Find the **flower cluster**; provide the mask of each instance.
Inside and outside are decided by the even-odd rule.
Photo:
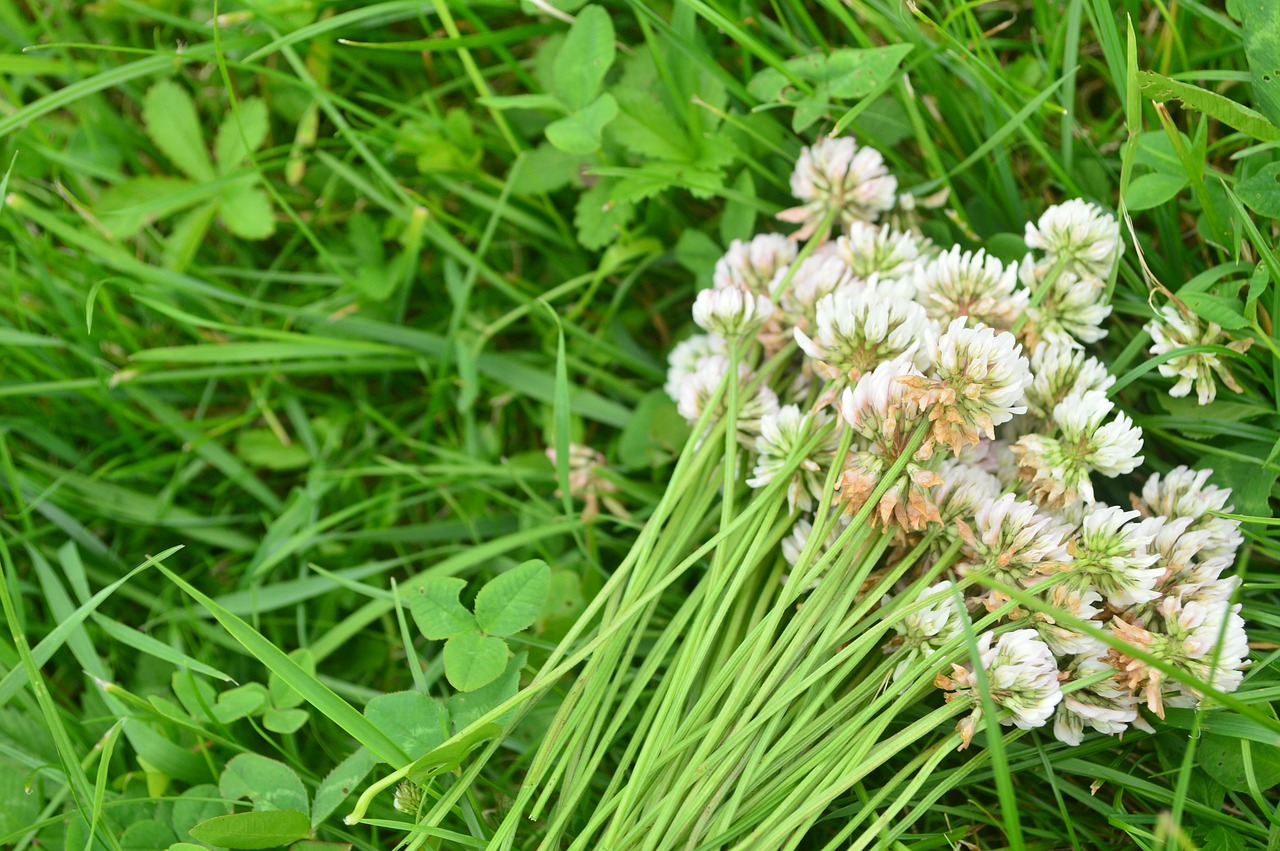
[[[999,723],[1027,729],[1050,724],[1059,740],[1078,745],[1087,729],[1111,735],[1146,723],[1138,710],[1195,705],[1209,688],[1227,692],[1239,685],[1249,652],[1229,570],[1243,539],[1228,503],[1231,493],[1208,483],[1209,472],[1180,468],[1148,479],[1130,510],[1101,501],[1142,464],[1143,432],[1108,396],[1115,379],[1085,348],[1106,336],[1109,289],[1124,249],[1115,217],[1085,200],[1067,200],[1025,227],[1026,256],[1007,259],[973,248],[936,246],[918,232],[886,223],[915,220],[879,153],[846,137],[824,139],[803,151],[790,184],[800,204],[778,216],[802,227],[790,240],[772,233],[733,243],[693,310],[703,331],[672,350],[666,390],[691,424],[704,415],[713,397],[723,409],[732,363],[738,363],[738,442],[752,456],[748,485],[761,489],[783,478],[794,529],[781,548],[793,565],[814,533],[823,537],[823,552],[837,545],[847,524],[872,525],[891,538],[890,560],[914,553],[916,573],[934,582],[909,603],[886,647],[894,679],[929,666],[949,699],[971,708],[958,727],[966,746],[993,705]],[[1212,400],[1216,378],[1236,390],[1233,376],[1216,354],[1184,354],[1161,363],[1160,371],[1179,380],[1172,393]],[[1191,345],[1231,345],[1216,325],[1205,328],[1167,307],[1150,329],[1157,355]],[[965,634],[977,635],[977,653],[970,659]],[[799,254],[794,242],[811,238],[814,244]],[[983,682],[990,702],[975,696]]]

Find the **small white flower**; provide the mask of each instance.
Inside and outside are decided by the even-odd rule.
[[[616,515],[625,516],[626,512],[611,495],[618,492],[618,485],[601,475],[600,471],[607,468],[605,455],[584,445],[571,443],[569,447],[568,480],[570,497],[585,501],[583,516],[585,520],[591,518],[599,513],[601,501]],[[554,447],[546,447],[545,454],[554,466],[557,461],[557,454]],[[562,496],[562,490],[556,489],[556,496]]]
[[[1033,349],[1042,341],[1077,347],[1102,339],[1108,333],[1100,325],[1110,314],[1112,309],[1106,298],[1106,283],[1102,278],[1063,270],[1051,281],[1048,276],[1052,269],[1048,263],[1036,264],[1028,254],[1019,267],[1019,278],[1032,294],[1032,300],[1037,302],[1027,310],[1028,323],[1023,332],[1029,347]],[[1038,300],[1034,298],[1043,291]]]
[[[836,245],[839,256],[847,265],[853,274],[864,279],[876,275],[883,280],[911,277],[921,252],[921,241],[910,231],[894,231],[889,225],[877,226],[866,222],[856,221],[850,225],[846,234],[838,239]]]
[[[1115,675],[1101,681],[1066,693],[1055,714],[1054,734],[1061,742],[1074,746],[1081,744],[1086,726],[1106,735],[1116,735],[1125,731],[1137,718],[1136,702],[1130,692],[1116,681]],[[1117,674],[1116,670],[1102,658],[1106,652],[1106,646],[1096,642],[1094,649],[1076,656],[1068,671],[1071,680],[1083,680],[1099,674]]]
[[[892,282],[881,283],[873,276],[860,290],[842,289],[820,299],[817,304],[815,332],[811,337],[799,328],[795,330],[795,338],[800,347],[814,362],[814,370],[826,378],[856,380],[864,373],[907,352],[916,353],[932,330],[922,308],[913,302],[895,297]]]
[[[965,575],[973,573],[994,578],[1006,584],[1029,587],[1041,579],[1040,574],[1065,567],[1072,559],[1064,543],[1070,528],[1057,523],[1052,517],[1039,512],[1034,504],[1020,500],[1013,494],[1006,494],[980,508],[976,514],[972,528],[962,520],[956,521],[960,536],[964,543],[958,570]],[[977,598],[992,611],[1009,598],[996,590],[987,590]]]
[[[835,292],[848,289],[855,292],[862,287],[846,263],[837,253],[834,245],[827,244],[818,248],[798,266],[788,286],[780,296],[782,308],[792,323],[802,328],[810,328],[816,320],[816,306],[821,299]]]
[[[980,509],[1000,498],[1003,487],[999,479],[983,468],[959,458],[946,458],[936,469],[943,481],[933,493],[944,524],[949,525],[958,519],[971,520]]]
[[[907,614],[893,622],[893,628],[899,636],[884,647],[884,653],[895,653],[898,660],[892,675],[895,681],[901,678],[913,664],[932,655],[945,644],[963,634],[963,621],[968,614],[961,608],[959,596],[952,591],[952,582],[944,580],[922,590],[916,599],[916,603],[928,601],[929,605]]]
[[[881,153],[869,147],[859,147],[852,137],[824,137],[802,151],[791,177],[791,190],[802,205],[777,214],[780,220],[804,225],[792,238],[805,239],[812,235],[827,216],[834,213],[839,224],[847,226],[856,221],[875,221],[883,211],[891,209],[896,198],[897,180],[888,173]]]
[[[1184,314],[1171,305],[1165,305],[1156,319],[1144,326],[1154,341],[1149,353],[1158,356],[1190,346],[1224,346],[1236,352],[1244,352],[1250,347],[1252,340],[1232,341],[1216,323],[1202,324],[1198,316]],[[1216,398],[1217,389],[1215,375],[1232,391],[1239,393],[1243,391],[1235,379],[1229,366],[1217,352],[1202,352],[1178,355],[1159,365],[1158,369],[1162,376],[1179,379],[1169,392],[1172,397],[1186,397],[1194,387],[1200,405],[1207,405]]]
[[[1239,577],[1222,577],[1223,573],[1231,566],[1232,558],[1225,556],[1205,556],[1213,536],[1209,529],[1192,529],[1194,521],[1191,517],[1166,518],[1158,517],[1151,521],[1159,526],[1151,548],[1158,556],[1157,564],[1163,572],[1155,588],[1163,595],[1177,597],[1185,602],[1223,602],[1231,598],[1239,584]]]
[[[1234,505],[1227,505],[1232,490],[1208,484],[1212,469],[1195,470],[1179,465],[1163,476],[1154,473],[1143,486],[1142,499],[1134,506],[1145,513],[1175,518],[1191,518],[1190,530],[1205,530],[1209,537],[1199,553],[1202,559],[1223,558],[1232,561],[1243,540],[1237,520],[1216,516],[1213,512],[1234,512]]]
[[[1087,652],[1097,644],[1097,640],[1065,623],[1060,623],[1062,613],[1084,621],[1094,620],[1103,610],[1097,605],[1103,601],[1102,596],[1092,589],[1083,590],[1064,584],[1046,584],[1042,587],[1045,601],[1053,607],[1053,612],[1036,612],[1028,618],[1042,638],[1057,655],[1068,655]],[[1101,623],[1094,625],[1101,628]]]
[[[679,389],[678,412],[692,425],[698,421],[710,400],[729,371],[730,365],[729,359],[719,354],[702,360],[697,370],[683,380]],[[760,430],[761,419],[778,409],[777,396],[769,387],[762,385],[749,398],[745,393],[745,386],[752,376],[750,368],[745,364],[739,363],[739,384],[743,391],[737,416],[738,440],[746,446],[753,447]],[[726,409],[726,393],[721,396],[713,417],[723,417]]]
[[[726,254],[716,263],[713,280],[716,289],[740,287],[758,295],[771,296],[773,285],[795,258],[797,251],[796,243],[780,234],[759,234],[748,242],[733,240]]]
[[[1037,418],[1048,419],[1054,407],[1069,395],[1107,390],[1116,380],[1098,360],[1085,354],[1081,349],[1059,343],[1041,343],[1035,350],[1029,363],[1033,378],[1026,391],[1028,412]]]
[[[945,324],[957,317],[969,317],[1001,330],[1008,330],[1026,311],[1030,292],[1018,287],[1018,274],[1016,265],[1007,265],[982,251],[964,253],[958,245],[915,269],[914,281],[918,299],[931,319]]]
[[[983,633],[978,640],[979,660],[985,672],[991,699],[995,703],[1000,723],[1026,730],[1043,726],[1053,714],[1054,710],[1063,697],[1059,683],[1059,672],[1052,652],[1032,629],[1005,632],[993,647],[993,633]],[[969,701],[974,707],[973,712],[959,723],[957,728],[963,735],[962,749],[968,746],[982,721],[982,700],[973,691],[979,684],[973,672],[962,666],[954,664],[952,676],[939,675],[934,684],[949,691],[947,701],[959,698]]]
[[[702,361],[713,356],[727,354],[727,343],[722,337],[700,334],[691,337],[677,344],[668,355],[669,368],[664,389],[669,398],[678,403],[680,398],[680,388],[685,378],[697,372]]]
[[[1115,608],[1125,608],[1158,599],[1161,595],[1155,588],[1165,570],[1155,565],[1159,555],[1149,549],[1157,531],[1156,521],[1150,519],[1134,522],[1140,513],[1111,506],[1096,505],[1085,518],[1077,536],[1069,545],[1072,560],[1058,566],[1045,568],[1040,572],[1060,575],[1067,586],[1082,593],[1092,590],[1101,594]]]
[[[984,434],[989,439],[995,439],[995,428],[1027,410],[1020,402],[1031,379],[1027,361],[1013,335],[980,324],[970,329],[964,316],[951,321],[945,332],[929,347],[933,366],[931,377],[906,377],[902,379],[912,390],[913,396],[928,413],[935,441],[948,445],[957,455],[966,446],[976,445]]]
[[[790,455],[809,441],[812,435],[825,429],[833,420],[831,415],[823,411],[806,415],[795,405],[787,405],[761,419],[761,432],[756,441],[756,451],[760,454],[752,475],[746,482],[751,488],[764,488],[783,470]],[[811,452],[806,455],[793,475],[787,490],[788,507],[792,510],[809,511],[821,498],[828,471],[835,457],[839,442],[839,433],[832,428]]]
[[[1030,484],[1031,497],[1051,508],[1060,507],[1080,499],[1090,502],[1095,501],[1090,472],[1096,472],[1108,477],[1129,473],[1141,463],[1142,433],[1125,413],[1118,413],[1112,421],[1102,424],[1114,407],[1103,391],[1091,391],[1081,394],[1071,394],[1054,407],[1052,419],[1060,435],[1056,438],[1037,434],[1023,435],[1012,448],[1018,462],[1021,478]]]
[[[705,289],[698,294],[693,307],[693,319],[700,327],[727,340],[737,340],[753,335],[773,314],[774,306],[766,296],[754,294],[737,286]]]
[[[1028,247],[1043,250],[1051,260],[1066,258],[1073,270],[1082,275],[1089,275],[1105,279],[1109,277],[1124,249],[1118,223],[1114,217],[1099,207],[1079,199],[1073,199],[1047,209],[1036,224],[1026,224],[1024,240]]]

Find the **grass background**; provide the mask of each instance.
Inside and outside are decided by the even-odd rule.
[[[68,614],[151,556],[181,544],[163,563],[287,652],[306,647],[322,684],[358,708],[377,695],[416,687],[447,695],[437,645],[411,645],[381,591],[428,569],[479,580],[530,557],[544,558],[557,570],[552,610],[515,643],[535,665],[624,552],[657,496],[685,433],[661,391],[666,350],[690,328],[688,304],[728,241],[765,229],[789,202],[786,180],[800,146],[839,125],[885,153],[904,190],[922,197],[948,191],[929,235],[1014,253],[1024,224],[1052,203],[1079,195],[1114,209],[1122,185],[1156,194],[1129,198],[1149,275],[1174,291],[1209,269],[1224,299],[1257,281],[1256,337],[1268,338],[1280,290],[1254,267],[1276,240],[1272,221],[1258,215],[1254,233],[1222,189],[1263,171],[1275,147],[1171,104],[1172,137],[1131,73],[1147,69],[1256,103],[1237,8],[1185,0],[973,2],[607,2],[620,50],[604,86],[622,108],[594,154],[568,154],[545,141],[556,110],[528,97],[553,92],[567,23],[521,3],[182,2],[171,0],[29,3],[0,0],[0,127],[6,171],[0,311],[0,526],[14,645],[0,642],[0,672],[13,677],[30,659],[22,645],[55,634],[36,686],[0,690],[0,843],[86,846],[66,810],[86,800],[98,847],[150,847],[164,836],[123,838],[131,821],[171,822],[180,794],[215,781],[233,755],[257,752],[288,763],[311,788],[354,749],[348,730],[315,715],[294,733],[272,732],[261,717],[196,731],[156,716],[191,680],[269,683],[269,668],[153,567],[120,585],[79,625]],[[1021,835],[1009,836],[990,771],[939,779],[954,786],[902,846],[1056,848],[1177,847],[1183,838],[1204,848],[1277,847],[1277,742],[1260,728],[1175,712],[1160,734],[1066,749],[1039,735],[1009,748],[1019,781]],[[1146,431],[1148,467],[1213,466],[1241,513],[1266,518],[1275,489],[1280,364],[1263,338],[1233,367],[1245,389],[1204,408],[1173,398],[1144,355],[1152,292],[1131,242],[1117,282],[1110,336],[1094,349],[1121,379],[1120,401]],[[207,147],[255,96],[268,107],[266,143],[226,174],[134,192],[127,210],[148,220],[135,237],[121,239],[105,199],[139,177],[180,178],[184,170],[144,121],[146,91],[170,79],[192,97]],[[810,98],[811,123],[797,135],[793,107],[752,92],[755,74],[799,56],[884,44],[911,44],[904,68],[867,98],[822,100],[812,81],[792,74],[789,98]],[[1240,697],[1273,718],[1280,622],[1274,526],[1250,523],[1243,601],[1259,660]],[[567,437],[603,451],[627,515],[587,518],[561,497],[544,449]],[[518,783],[523,749],[539,734],[536,714],[452,820],[452,829],[479,839]],[[240,180],[269,196],[269,238],[247,239],[209,213],[204,232],[188,219]],[[186,755],[167,773],[109,734],[122,713]],[[345,829],[335,815],[317,837],[373,849],[403,835],[393,827]],[[1244,740],[1254,776],[1230,790],[1204,771],[1204,759],[1238,760]],[[1185,743],[1203,728],[1229,734],[1204,756]],[[1122,505],[1134,479],[1107,494]]]

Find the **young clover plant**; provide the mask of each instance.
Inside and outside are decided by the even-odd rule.
[[[270,121],[266,104],[257,97],[243,98],[235,112],[229,112],[217,130],[211,158],[195,103],[185,89],[173,81],[163,80],[148,88],[142,103],[143,124],[149,138],[183,177],[155,174],[130,178],[104,191],[97,200],[94,211],[114,237],[124,240],[136,235],[147,223],[182,213],[171,228],[164,247],[165,265],[175,270],[187,267],[216,216],[234,236],[251,240],[264,240],[275,232],[274,210],[257,171],[246,167],[250,154],[263,146],[268,134]]]
[[[431,577],[409,600],[410,611],[421,632],[427,639],[445,641],[443,656],[446,678],[457,691],[468,692],[484,687],[499,677],[506,667],[510,652],[505,638],[530,626],[541,614],[550,590],[552,572],[543,560],[530,560],[497,576],[484,585],[477,594],[473,613],[458,600],[466,581],[452,577]]]

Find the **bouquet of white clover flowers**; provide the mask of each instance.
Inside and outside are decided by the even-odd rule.
[[[1115,378],[1083,348],[1105,336],[1110,292],[1123,246],[1115,218],[1080,200],[1052,207],[1026,229],[1027,256],[1012,265],[982,251],[935,247],[915,228],[921,211],[898,188],[879,153],[847,137],[823,139],[802,152],[790,184],[801,205],[779,215],[800,231],[733,243],[692,309],[699,333],[672,350],[666,389],[694,431],[634,548],[531,684],[456,738],[499,718],[513,724],[565,673],[576,673],[489,848],[778,849],[798,847],[832,802],[875,772],[892,766],[825,847],[859,849],[905,832],[941,791],[922,791],[930,773],[981,732],[1049,726],[1062,743],[1149,726],[1148,717],[1238,687],[1249,652],[1229,570],[1242,540],[1226,491],[1208,483],[1209,472],[1181,468],[1149,477],[1129,509],[1099,501],[1099,480],[1132,474],[1141,465],[1142,432],[1107,396]],[[1160,368],[1181,378],[1173,392],[1212,398],[1215,375],[1234,383],[1214,354],[1169,358]],[[1151,328],[1157,354],[1222,335],[1169,308]],[[448,791],[424,821],[435,824],[466,786]],[[472,779],[497,746],[495,741],[467,769]],[[539,818],[537,843],[516,836]]]

